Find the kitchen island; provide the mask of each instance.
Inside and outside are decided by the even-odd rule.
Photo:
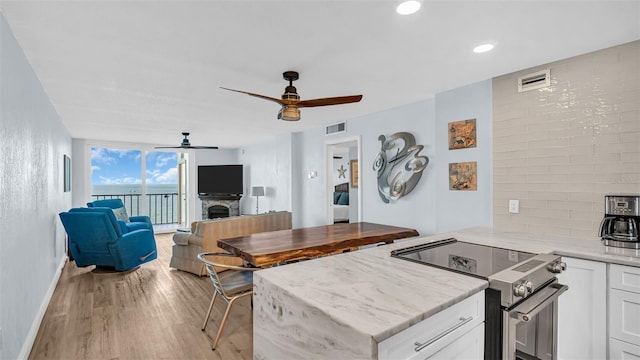
[[[378,344],[422,321],[486,289],[489,285],[485,280],[389,257],[392,250],[452,237],[462,241],[537,253],[550,253],[618,264],[640,267],[640,256],[636,250],[604,248],[597,238],[580,240],[529,234],[500,232],[485,228],[474,228],[442,234],[411,239],[373,248],[257,271],[254,278],[254,359],[280,359],[295,358],[318,359],[330,358],[351,359],[376,359],[378,355]]]

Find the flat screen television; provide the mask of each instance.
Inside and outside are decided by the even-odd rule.
[[[243,165],[205,165],[203,166],[198,166],[198,194],[219,195],[243,194]]]

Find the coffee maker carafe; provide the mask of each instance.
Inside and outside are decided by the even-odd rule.
[[[640,249],[639,226],[640,228],[640,195],[605,195],[605,216],[600,225],[600,236],[603,242],[606,246]]]

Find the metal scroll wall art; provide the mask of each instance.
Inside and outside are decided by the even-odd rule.
[[[420,154],[424,147],[423,145],[416,145],[414,136],[410,133],[406,132],[400,132],[392,134],[389,139],[382,135],[377,138],[381,143],[381,150],[377,155],[373,164],[373,169],[377,171],[378,189],[379,194],[383,202],[388,203],[392,200],[396,200],[410,193],[416,186],[429,162],[429,158]]]

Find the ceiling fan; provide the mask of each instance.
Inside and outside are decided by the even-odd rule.
[[[290,82],[280,99],[254,93],[222,87],[221,88],[225,90],[241,93],[275,102],[282,106],[276,118],[288,121],[295,121],[300,120],[300,112],[299,108],[325,106],[345,104],[358,102],[362,99],[362,95],[356,95],[336,97],[321,98],[308,100],[301,100],[296,88],[292,83],[300,77],[297,71],[287,71],[283,73],[283,78]]]
[[[182,132],[182,134],[184,138],[181,143],[180,146],[162,146],[154,147],[157,149],[170,148],[191,149],[218,149],[218,147],[216,146],[192,146],[189,141],[188,136],[191,134],[188,132]]]

